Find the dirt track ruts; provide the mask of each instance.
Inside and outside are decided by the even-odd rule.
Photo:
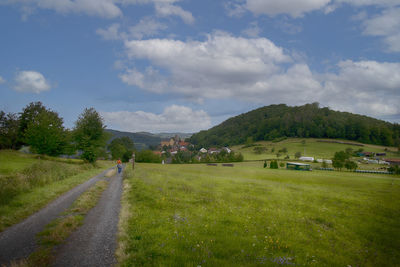
[[[54,266],[112,266],[116,264],[115,251],[117,244],[116,233],[117,235],[120,207],[120,203],[122,192],[122,172],[110,178],[110,182],[108,187],[103,193],[97,205],[89,212],[85,218],[83,226],[76,231],[67,239],[66,243],[62,245],[58,248],[58,252],[55,256]]]
[[[28,257],[32,253],[37,249],[36,234],[42,231],[46,225],[56,218],[57,218],[59,214],[63,212],[84,192],[91,186],[103,177],[108,170],[107,170],[94,177],[64,194],[49,204],[44,208],[21,222],[11,227],[0,233],[0,266],[7,265],[12,261]]]

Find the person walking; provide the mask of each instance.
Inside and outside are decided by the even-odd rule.
[[[120,159],[118,159],[117,162],[118,173],[121,173],[122,169],[122,163]]]

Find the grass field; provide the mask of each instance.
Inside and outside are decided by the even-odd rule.
[[[16,151],[4,150],[0,150],[0,231],[20,221],[38,210],[65,192],[82,183],[113,164],[110,162],[98,162],[96,166],[84,163],[80,160],[70,160],[48,157],[43,157],[37,158],[39,156],[20,153]]]
[[[398,266],[400,255],[400,177],[396,176],[317,171],[307,172],[264,169],[261,162],[236,163],[234,167],[195,165],[138,164],[134,172],[128,168],[125,174],[123,204],[118,254],[121,266],[278,266],[285,265],[308,266]]]
[[[246,160],[276,159],[278,151],[285,147],[289,151],[286,153],[280,153],[281,155],[280,159],[284,159],[286,155],[289,155],[290,159],[294,159],[295,153],[297,152],[301,152],[302,156],[308,156],[321,159],[329,159],[333,158],[335,152],[351,148],[355,151],[361,148],[365,151],[370,152],[386,152],[388,158],[399,158],[400,156],[396,148],[364,144],[361,146],[333,143],[318,142],[318,140],[326,140],[324,139],[300,139],[290,138],[277,143],[264,141],[254,143],[257,145],[267,148],[266,153],[258,154],[254,153],[254,147],[245,147],[242,145],[231,147],[236,152],[241,152]],[[358,143],[351,141],[345,141],[343,142]],[[305,140],[304,144],[301,142]],[[273,148],[275,152],[272,152]]]

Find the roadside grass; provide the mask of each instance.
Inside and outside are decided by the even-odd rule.
[[[7,175],[0,176],[0,232],[6,228],[18,222],[44,207],[48,203],[67,191],[80,184],[95,175],[99,172],[111,166],[111,162],[99,162],[94,166],[90,164],[73,164],[61,162],[34,159],[31,162],[28,156],[29,161],[25,161],[27,167]],[[17,160],[20,155],[22,163],[26,159],[24,154],[15,152],[11,153]],[[2,150],[0,155],[4,155]]]
[[[289,151],[286,153],[280,152],[281,155],[279,159],[284,159],[288,154],[291,160],[295,159],[295,152],[301,152],[302,156],[310,156],[322,159],[329,159],[333,158],[335,152],[351,148],[356,151],[361,148],[369,152],[386,152],[388,158],[399,158],[400,156],[397,152],[396,148],[366,144],[359,146],[335,143],[316,142],[319,140],[330,140],[328,139],[300,138],[289,138],[279,142],[263,141],[254,143],[256,145],[266,147],[267,151],[261,154],[256,154],[254,151],[255,146],[246,147],[243,145],[238,145],[231,148],[236,152],[241,152],[245,160],[277,159],[276,153],[284,147]],[[344,142],[357,143],[357,142],[343,140]],[[336,142],[341,140],[332,140]],[[271,151],[274,147],[274,152]],[[301,142],[305,140],[304,144]]]
[[[233,168],[198,165],[175,165],[137,164],[134,172],[130,172],[124,182],[126,190],[122,202],[124,215],[121,215],[118,258],[121,266],[262,266],[296,265],[305,266],[397,266],[400,255],[400,176],[391,176],[342,172],[326,172],[318,171],[308,172],[262,169],[262,163],[239,163]]]
[[[37,161],[36,157],[34,155],[30,154],[21,153],[16,151],[10,150],[0,150],[0,176],[3,175],[8,175],[22,170],[28,167]]]
[[[63,213],[61,217],[56,219],[47,225],[44,231],[38,234],[38,238],[39,248],[26,259],[20,261],[18,266],[50,266],[53,258],[55,248],[62,243],[79,227],[83,224],[85,215],[96,205],[102,193],[108,187],[108,181],[103,180],[98,182],[78,198],[67,211]]]

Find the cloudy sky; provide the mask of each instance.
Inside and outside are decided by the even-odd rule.
[[[333,109],[367,115],[394,122],[400,122],[400,0],[150,0],[0,0],[0,111],[18,112],[31,101],[42,101],[44,105],[58,112],[64,119],[66,127],[72,127],[79,114],[87,107],[93,107],[101,113],[108,128],[130,131],[169,132],[194,132],[209,128],[232,116],[269,104],[299,105],[315,102]]]

